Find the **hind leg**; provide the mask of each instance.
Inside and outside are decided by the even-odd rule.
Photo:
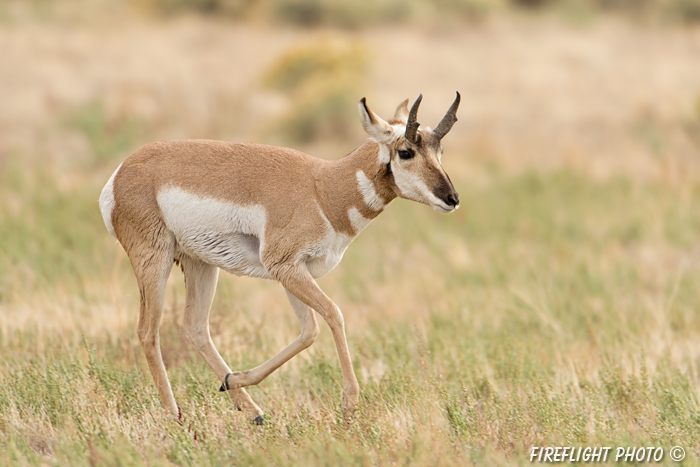
[[[211,339],[208,320],[211,307],[216,288],[219,271],[217,267],[210,265],[198,260],[186,256],[180,259],[185,278],[187,299],[185,307],[184,328],[187,337],[194,349],[210,367],[222,382],[231,371],[220,355]],[[263,412],[255,403],[244,389],[230,389],[228,392],[238,408],[244,411],[248,417],[257,423],[261,423],[263,419]]]
[[[178,409],[167,375],[160,348],[159,328],[163,310],[166,285],[173,261],[172,242],[166,242],[158,248],[150,248],[146,251],[130,251],[129,254],[135,273],[140,293],[140,312],[137,331],[151,373],[159,394],[163,407],[174,416],[178,416]]]

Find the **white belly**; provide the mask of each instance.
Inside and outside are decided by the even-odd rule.
[[[157,199],[167,226],[173,232],[178,243],[178,249],[183,253],[200,259],[233,274],[265,278],[271,277],[262,263],[260,253],[262,251],[266,219],[266,210],[260,205],[240,206],[209,198],[194,195],[176,187],[165,187],[158,193]]]
[[[202,260],[233,274],[264,278],[272,278],[261,260],[261,253],[264,249],[265,229],[267,212],[262,205],[241,206],[210,198],[198,196],[176,187],[162,188],[156,196],[167,226],[174,234],[178,244],[179,252]],[[308,270],[315,279],[324,276],[339,264],[347,247],[355,237],[336,232],[319,207],[319,212],[326,225],[326,233],[324,237],[310,244],[300,252],[299,260],[306,264]],[[362,217],[355,208],[351,208],[348,213],[357,235],[370,221]]]

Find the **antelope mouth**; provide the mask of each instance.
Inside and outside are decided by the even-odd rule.
[[[442,203],[434,203],[431,207],[436,211],[442,213],[449,213],[453,212],[459,208],[459,204],[452,206]]]

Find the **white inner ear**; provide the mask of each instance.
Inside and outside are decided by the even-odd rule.
[[[409,111],[408,106],[409,100],[407,99],[401,103],[396,109],[394,118],[398,119],[402,121],[406,122],[409,115]]]
[[[363,127],[373,141],[380,144],[391,142],[394,138],[394,128],[385,121],[372,112],[372,116],[367,112],[371,112],[368,108],[367,110],[361,101],[359,104],[359,111]]]

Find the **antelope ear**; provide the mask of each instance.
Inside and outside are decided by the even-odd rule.
[[[408,118],[409,112],[408,106],[409,100],[410,99],[406,99],[406,100],[399,104],[395,111],[394,118],[401,121],[406,122]]]
[[[385,143],[390,141],[393,139],[394,133],[393,128],[385,121],[372,112],[368,107],[366,103],[366,99],[362,98],[358,106],[362,124],[365,130],[372,140],[378,143]]]

